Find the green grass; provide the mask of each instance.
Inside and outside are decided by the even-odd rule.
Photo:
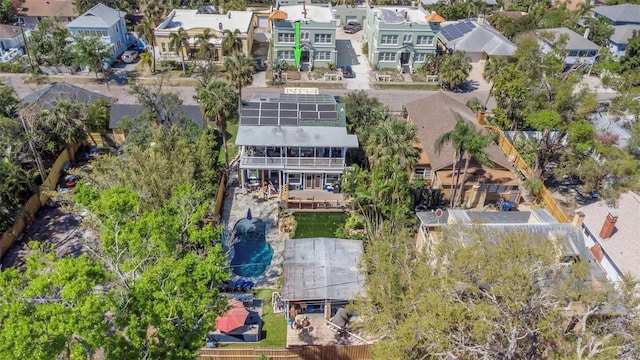
[[[295,220],[297,224],[295,232],[294,239],[318,237],[335,237],[335,232],[337,228],[343,226],[348,216],[346,213],[329,213],[315,212],[303,213],[294,213]]]
[[[282,348],[286,347],[286,341],[287,325],[286,320],[283,314],[274,314],[271,300],[274,290],[270,289],[258,289],[255,296],[263,299],[263,312],[262,319],[263,323],[262,328],[262,340],[258,343],[249,343],[227,344],[221,345],[221,347],[236,348]]]
[[[233,123],[229,122],[227,125],[227,143],[229,154],[229,160],[231,161],[238,152],[238,148],[235,144],[235,140],[237,135],[238,129],[238,122]],[[225,160],[225,154],[224,156],[225,150],[223,144],[220,144],[219,162],[224,164]]]

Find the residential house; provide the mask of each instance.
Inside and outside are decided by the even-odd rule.
[[[336,5],[334,8],[334,14],[339,25],[343,26],[346,24],[356,22],[362,24],[366,23],[366,18],[368,5]]]
[[[539,239],[547,238],[558,241],[557,247],[561,248],[560,261],[568,263],[578,261],[588,262],[591,274],[591,279],[586,280],[600,282],[606,280],[605,274],[593,259],[585,245],[580,225],[575,223],[560,223],[545,209],[533,209],[529,211],[485,211],[449,210],[438,212],[432,211],[416,212],[420,224],[416,240],[417,250],[432,253],[439,242],[443,241],[443,230],[462,232],[465,236],[446,236],[447,240],[467,241],[472,238],[471,234],[477,233],[486,234],[487,242],[499,240],[501,236],[511,233],[520,233],[530,235]]]
[[[619,57],[623,56],[626,52],[626,48],[629,43],[629,41],[635,32],[640,33],[640,24],[628,24],[626,25],[619,25],[613,26],[614,31],[609,40],[609,47],[611,54],[615,57]]]
[[[41,0],[26,0],[20,3],[21,8],[19,12],[18,21],[23,23],[27,28],[34,29],[39,21],[48,18],[55,18],[61,23],[67,23],[72,21],[79,15],[74,8],[72,0],[49,0],[45,1]]]
[[[137,104],[113,104],[111,107],[109,125],[109,130],[117,129],[120,128],[120,120],[128,118],[132,120],[148,111],[143,105]],[[200,107],[196,105],[180,105],[168,114],[167,114],[171,122],[178,125],[183,119],[191,119],[195,125],[202,129],[204,126],[204,119]]]
[[[638,215],[640,211],[640,194],[630,191],[621,194],[615,208],[608,204],[603,200],[581,207],[576,210],[575,224],[582,227],[584,234],[584,240],[591,253],[606,274],[607,279],[614,282],[621,281],[623,274],[629,274],[640,281],[640,247],[638,247],[638,235],[640,231],[640,223]]]
[[[19,55],[22,55],[25,44],[25,38],[24,40],[23,30],[20,26],[16,26],[0,24],[0,62],[5,60],[8,61]]]
[[[604,17],[610,21],[612,25],[617,26],[617,25],[640,24],[640,5],[638,4],[625,3],[625,4],[612,5],[608,6],[599,6],[592,9],[591,10],[596,18]]]
[[[330,3],[323,5],[312,5],[302,2],[302,4],[288,5],[281,5],[272,11],[270,16],[273,44],[273,59],[280,61],[284,60],[288,65],[296,66],[294,54],[295,40],[295,24],[300,23],[300,44],[301,48],[300,68],[303,72],[318,67],[328,67],[337,63],[336,32],[337,21],[334,16],[333,9]]]
[[[72,35],[89,36],[96,36],[103,42],[111,45],[112,56],[111,59],[105,59],[105,62],[111,62],[119,57],[136,39],[128,34],[125,20],[126,12],[114,9],[102,4],[98,4],[65,26]]]
[[[446,20],[436,13],[431,13],[421,7],[402,7],[380,6],[380,7],[367,7],[367,14],[364,28],[366,41],[368,45],[368,59],[373,68],[386,69],[396,69],[402,72],[411,72],[418,66],[426,61],[429,54],[435,54],[437,47],[437,37],[440,30],[440,24]]]
[[[317,189],[321,190],[339,183],[340,178],[346,167],[345,158],[347,149],[358,147],[357,135],[347,134],[344,104],[337,103],[333,96],[321,94],[265,94],[257,95],[243,104],[240,116],[240,122],[235,144],[240,147],[240,182],[262,184],[268,181],[278,190],[282,184],[288,184],[291,190]]]
[[[208,28],[212,36],[209,43],[215,47],[214,56],[214,61],[223,61],[225,55],[222,50],[222,42],[225,30],[234,33],[237,29],[239,33],[236,37],[241,43],[241,51],[247,55],[251,55],[255,27],[257,27],[257,22],[252,11],[230,11],[225,14],[219,14],[212,6],[204,6],[196,10],[186,9],[173,9],[169,14],[155,30],[154,35],[159,59],[181,61],[181,55],[170,43],[171,33],[177,33],[181,27],[187,32],[189,48],[182,48],[186,60],[199,49],[198,38]]]
[[[440,44],[448,52],[459,50],[463,51],[476,63],[482,60],[487,60],[491,57],[509,57],[513,55],[517,46],[510,41],[496,30],[485,19],[483,15],[475,19],[468,19],[451,22],[446,22],[441,24],[441,28],[438,38]]]
[[[445,143],[442,149],[438,152],[434,147],[436,140],[442,135],[453,130],[459,117],[471,123],[477,130],[484,131],[483,127],[476,122],[476,115],[465,105],[443,92],[439,92],[424,99],[411,102],[406,104],[409,121],[416,125],[421,155],[413,170],[413,178],[423,179],[433,189],[440,189],[446,199],[450,198],[455,181],[454,164],[454,149],[450,143]],[[470,162],[465,183],[462,188],[463,192],[462,203],[469,207],[481,207],[488,203],[496,203],[501,199],[518,203],[520,199],[520,193],[518,182],[512,172],[512,166],[504,154],[496,144],[492,143],[484,150],[494,166],[481,165],[474,160]],[[455,168],[464,167],[464,163],[455,164]]]
[[[564,61],[568,68],[583,65],[594,65],[599,51],[599,46],[586,38],[567,28],[561,28],[557,28],[538,30],[537,33],[540,39],[541,50],[544,54],[548,52],[561,40],[565,41],[562,47],[566,53]]]
[[[284,246],[282,296],[284,316],[292,320],[298,315],[309,318],[314,335],[310,337],[301,337],[297,331],[287,327],[287,347],[303,345],[337,345],[354,344],[354,337],[342,338],[328,329],[326,321],[345,310],[341,308],[363,291],[365,275],[359,271],[358,265],[363,252],[363,241],[355,240],[329,238],[309,238],[292,241],[285,241]]]
[[[37,91],[26,96],[22,99],[22,103],[26,106],[34,104],[39,106],[44,109],[50,110],[54,108],[58,102],[63,100],[75,103],[90,103],[99,99],[104,99],[114,103],[117,99],[112,98],[98,93],[87,90],[81,87],[64,82],[56,82],[47,85]]]

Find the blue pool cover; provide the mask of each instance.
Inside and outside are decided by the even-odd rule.
[[[231,263],[233,273],[240,276],[249,277],[257,277],[263,275],[269,267],[273,256],[273,250],[266,240],[266,225],[263,220],[256,218],[249,219],[242,219],[237,222],[234,228],[236,238],[240,241],[233,245],[234,249],[234,256]]]

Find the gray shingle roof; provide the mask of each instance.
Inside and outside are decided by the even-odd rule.
[[[611,35],[610,40],[618,44],[628,44],[629,40],[633,35],[633,31],[640,31],[640,24],[630,24],[626,25],[621,25],[613,26],[615,32]]]
[[[468,19],[450,23],[446,23],[442,25],[438,38],[450,49],[463,50],[468,53],[475,53],[484,52],[491,56],[512,56],[517,47],[510,41],[487,23],[486,21],[481,25],[474,19]]]
[[[125,11],[119,11],[102,4],[98,4],[68,24],[67,23],[67,28],[109,28],[114,24],[127,15]]]
[[[616,23],[633,23],[640,24],[640,5],[631,4],[623,4],[607,6],[602,6],[591,9],[596,14],[605,17]]]
[[[109,129],[113,129],[118,128],[118,124],[122,119],[123,117],[127,116],[134,118],[145,112],[144,106],[137,104],[112,104],[109,125]],[[204,120],[199,106],[193,105],[182,105],[173,115],[171,119],[173,123],[178,123],[180,120],[182,115],[193,120],[198,127],[203,128]]]
[[[58,82],[47,85],[39,90],[24,97],[21,101],[25,104],[31,104],[35,103],[46,109],[52,109],[58,101],[63,100],[74,102],[88,103],[100,99],[105,99],[111,102],[115,102],[116,99],[93,92],[87,90],[78,86],[63,82]]]
[[[359,271],[358,266],[363,250],[363,241],[331,238],[310,238],[306,239],[297,239],[285,241],[283,273],[283,288],[282,299],[286,301],[299,300],[317,300],[321,299],[350,300],[363,289],[365,278]]]
[[[595,51],[599,50],[599,46],[591,41],[587,39],[573,31],[567,28],[562,27],[560,28],[542,29],[537,31],[538,34],[544,37],[546,33],[554,35],[552,42],[558,41],[562,35],[567,35],[568,39],[565,45],[565,50],[595,50]]]

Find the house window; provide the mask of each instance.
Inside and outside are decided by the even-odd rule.
[[[412,34],[404,34],[403,37],[403,43],[411,43],[412,41]]]
[[[381,38],[381,44],[397,44],[398,42],[398,35],[382,35]]]
[[[581,57],[585,57],[587,54],[587,52],[585,51],[579,51],[578,56]]]
[[[416,53],[414,56],[414,61],[417,62],[424,62],[426,59],[426,53]]]
[[[578,51],[569,51],[568,55],[571,56],[578,56]]]
[[[379,61],[384,62],[396,61],[395,60],[395,55],[397,55],[393,52],[382,52],[380,53],[379,54]]]
[[[289,175],[288,173],[288,180],[289,184],[298,185],[300,185],[302,177],[301,174],[297,173],[293,174],[294,173],[290,173]]]
[[[425,168],[415,168],[414,171],[414,177],[425,178],[426,170]]]
[[[315,34],[315,38],[314,39],[315,43],[331,43],[331,34]]]
[[[117,40],[117,44],[116,42],[117,46],[117,48],[120,48],[121,47],[121,43],[120,40]]]
[[[595,57],[597,52],[595,51],[589,51],[587,56],[590,57]]]
[[[497,191],[498,186],[496,185],[489,185],[488,189],[488,193],[496,193]]]
[[[247,170],[247,177],[249,180],[254,179],[258,179],[258,170]]]
[[[283,60],[292,60],[294,59],[294,55],[292,50],[282,50],[278,51],[278,59]]]
[[[295,40],[295,34],[293,33],[279,33],[278,36],[278,42],[283,43],[293,43]]]
[[[423,36],[418,36],[417,39],[416,44],[419,45],[432,45],[433,43],[434,37],[432,36],[427,36],[421,35]]]
[[[497,191],[499,193],[505,193],[510,191],[512,187],[504,185],[499,185]]]
[[[307,31],[304,31],[300,33],[300,37],[301,41],[309,41],[310,35],[311,34]]]
[[[320,52],[316,52],[315,57],[316,60],[327,61],[331,60],[331,52],[319,51]]]
[[[161,42],[162,52],[166,52],[167,51],[166,47],[166,43],[163,42],[162,44]]]

